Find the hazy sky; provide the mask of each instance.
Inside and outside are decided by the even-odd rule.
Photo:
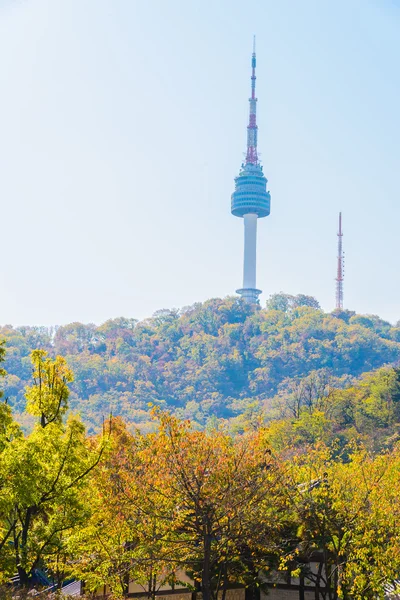
[[[379,314],[391,321],[400,320],[400,194],[400,2],[396,0],[251,0],[0,0],[0,217],[1,223],[0,324],[61,324],[73,321],[98,323],[115,316],[148,317],[158,308],[179,307],[234,292],[242,283],[243,221],[230,215],[230,197],[245,149],[252,36],[257,35],[257,79],[259,146],[271,194],[271,216],[259,221],[258,258],[258,286],[263,290],[262,305],[272,292],[315,294],[326,311],[334,308],[337,216],[342,209],[346,258],[345,306],[358,312]]]

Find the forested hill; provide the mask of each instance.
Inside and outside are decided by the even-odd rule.
[[[262,404],[278,394],[282,398],[295,381],[315,371],[330,373],[337,385],[345,385],[363,373],[387,364],[396,364],[400,359],[400,326],[395,327],[375,316],[362,316],[349,311],[324,313],[313,298],[300,295],[295,297],[282,294],[271,296],[266,309],[248,305],[234,298],[215,299],[180,310],[159,310],[151,318],[140,322],[125,318],[112,319],[99,326],[75,323],[57,328],[4,326],[0,328],[0,339],[5,338],[7,352],[5,366],[7,373],[4,390],[16,412],[22,412],[25,404],[24,389],[31,378],[30,351],[35,348],[47,349],[51,355],[64,355],[75,374],[71,399],[72,409],[80,411],[85,421],[96,427],[109,412],[123,416],[130,422],[146,426],[150,403],[170,408],[181,417],[190,418],[203,426],[216,417],[230,418],[244,412],[256,403]]]

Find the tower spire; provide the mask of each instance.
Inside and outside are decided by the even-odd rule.
[[[250,106],[249,115],[249,123],[247,129],[247,143],[246,164],[251,164],[258,165],[257,142],[257,132],[258,128],[256,122],[256,112],[257,98],[255,97],[256,79],[256,39],[254,35],[253,42],[253,50],[251,62],[252,67],[251,84],[251,96],[249,99]]]
[[[338,242],[337,270],[336,285],[336,309],[343,310],[343,287],[344,271],[342,241],[343,236],[342,227],[342,214],[340,211],[339,216],[339,221]]]

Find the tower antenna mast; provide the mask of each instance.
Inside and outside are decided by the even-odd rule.
[[[256,121],[256,115],[257,99],[255,95],[256,83],[256,38],[254,35],[253,40],[253,49],[251,63],[252,68],[251,83],[251,96],[249,100],[250,105],[249,116],[249,122],[247,130],[247,144],[246,163],[258,165],[257,140],[257,135],[258,129]]]
[[[342,228],[342,214],[340,211],[339,216],[339,230],[337,235],[338,237],[338,247],[337,266],[336,289],[336,309],[343,310],[343,291],[344,269],[343,251],[342,244],[343,235]]]

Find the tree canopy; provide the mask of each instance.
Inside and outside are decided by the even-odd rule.
[[[252,412],[254,406],[265,405],[278,394],[291,394],[292,383],[321,370],[328,371],[336,387],[344,387],[364,373],[400,361],[400,329],[374,315],[362,316],[348,311],[324,313],[314,298],[304,295],[292,296],[281,293],[271,297],[265,309],[247,304],[234,298],[215,299],[180,310],[159,310],[150,318],[140,322],[130,318],[112,319],[99,326],[77,323],[56,328],[3,326],[0,330],[0,336],[6,340],[7,353],[4,389],[14,410],[22,415],[25,402],[24,390],[31,377],[30,352],[35,349],[44,349],[53,357],[59,355],[65,358],[74,372],[69,401],[71,408],[79,411],[92,431],[100,429],[103,415],[111,411],[144,428],[151,428],[148,403],[169,409],[180,418],[189,418],[201,427],[211,425],[218,419],[233,419]]]
[[[26,411],[38,419],[32,431],[26,435],[14,419],[9,406],[0,400],[0,581],[17,573],[22,584],[27,584],[34,569],[56,556],[62,548],[65,533],[79,526],[86,516],[87,508],[81,494],[88,475],[98,463],[104,450],[103,442],[96,448],[91,446],[86,438],[84,426],[78,418],[70,416],[66,423],[62,418],[68,407],[68,389],[65,384],[72,379],[72,374],[62,357],[48,358],[46,351],[32,351],[33,384],[26,389]]]
[[[240,584],[253,591],[273,580],[278,571],[286,577],[312,580],[317,600],[361,600],[382,598],[386,587],[396,580],[400,567],[399,487],[400,483],[400,370],[389,365],[337,388],[337,380],[325,369],[311,370],[306,376],[284,381],[267,405],[250,404],[240,418],[210,422],[205,429],[162,408],[148,407],[152,431],[141,431],[119,417],[110,417],[106,435],[89,436],[79,418],[68,413],[69,395],[74,376],[64,356],[50,357],[45,350],[35,349],[30,355],[32,380],[25,390],[25,411],[34,421],[31,431],[25,431],[6,399],[0,400],[0,584],[18,573],[20,585],[29,588],[38,567],[59,584],[69,577],[84,578],[89,594],[105,586],[112,599],[126,596],[130,579],[152,600],[163,585],[184,585],[207,600],[224,599],[230,585]],[[181,317],[164,313],[156,315],[162,324],[178,321]],[[136,324],[127,325],[134,332]]]

